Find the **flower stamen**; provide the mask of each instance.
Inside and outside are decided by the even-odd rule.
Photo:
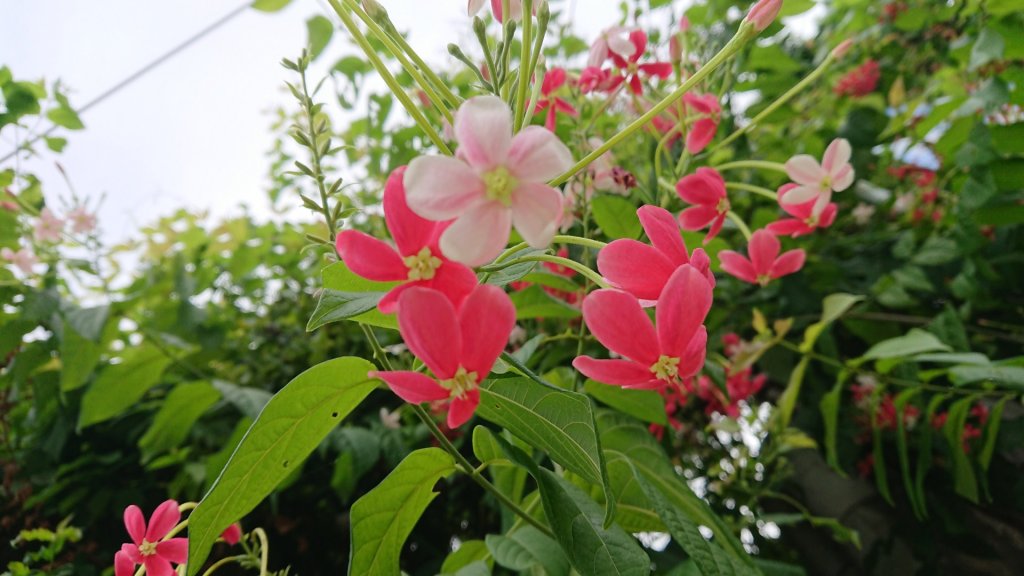
[[[655,375],[657,379],[665,381],[674,381],[678,376],[678,367],[681,358],[671,357],[662,354],[657,361],[650,367],[650,371]]]
[[[429,280],[434,278],[436,271],[442,264],[442,260],[433,255],[429,247],[423,247],[417,254],[404,257],[403,262],[408,269],[408,279],[413,281],[418,280]]]
[[[477,388],[478,376],[476,372],[467,372],[464,367],[460,366],[452,378],[439,381],[439,384],[445,389],[450,391],[453,398],[460,399],[464,398],[467,393]]]
[[[488,199],[496,201],[507,207],[511,205],[512,199],[512,193],[516,189],[518,182],[504,166],[500,166],[482,175],[485,186],[485,195]]]

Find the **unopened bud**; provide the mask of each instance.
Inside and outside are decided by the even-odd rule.
[[[759,0],[751,9],[746,18],[746,20],[752,23],[754,27],[759,33],[772,24],[777,17],[783,5],[783,0]]]
[[[846,39],[833,49],[831,53],[831,56],[836,59],[839,59],[845,56],[853,45],[853,39]]]
[[[387,12],[380,3],[375,0],[362,0],[362,6],[367,15],[371,18],[375,20],[381,17],[387,17]]]

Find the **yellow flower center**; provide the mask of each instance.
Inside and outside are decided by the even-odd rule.
[[[670,357],[665,355],[661,355],[656,363],[650,366],[650,370],[659,380],[670,381],[676,379],[678,375],[678,366],[680,362],[680,358]]]
[[[485,194],[488,199],[499,202],[505,206],[511,206],[512,194],[519,183],[504,166],[500,166],[482,175],[486,187]]]
[[[757,281],[759,285],[763,287],[768,285],[772,279],[768,274],[762,274],[757,276]]]
[[[812,228],[817,226],[818,224],[818,217],[813,215],[804,220],[804,221],[807,226],[812,227]]]
[[[404,263],[408,269],[408,280],[429,280],[434,278],[436,271],[442,264],[441,259],[432,255],[429,247],[424,247],[416,254],[402,258]]]
[[[139,546],[139,551],[142,556],[150,556],[156,554],[157,543],[151,542],[144,539],[142,543]]]
[[[821,186],[822,190],[827,190],[831,189],[832,185],[832,175],[826,175],[821,182]]]
[[[717,204],[716,209],[719,214],[727,213],[731,207],[729,202],[727,198],[723,197]]]
[[[444,388],[450,391],[452,397],[461,399],[469,392],[477,387],[478,377],[477,372],[468,372],[461,365],[452,378],[438,382]]]

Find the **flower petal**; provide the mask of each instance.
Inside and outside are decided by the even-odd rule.
[[[848,141],[843,138],[839,138],[832,141],[827,148],[823,156],[821,164],[822,169],[829,174],[835,176],[838,170],[848,163],[852,154],[852,150]]]
[[[688,133],[686,139],[686,147],[688,152],[692,154],[696,154],[702,151],[714,138],[717,132],[718,124],[712,120],[707,118],[696,121]]]
[[[789,159],[785,164],[785,170],[790,179],[799,184],[804,185],[812,185],[817,186],[823,181],[828,174],[822,168],[814,158],[808,155],[798,155]]]
[[[699,230],[707,226],[715,220],[718,216],[718,212],[714,207],[701,205],[702,206],[694,206],[682,211],[679,216],[679,224],[682,229],[687,230]]]
[[[640,299],[657,300],[665,284],[678,266],[666,258],[664,254],[653,247],[632,239],[619,239],[610,243],[598,253],[597,263],[599,272],[614,286],[629,293]]]
[[[613,359],[597,359],[587,356],[579,356],[573,360],[573,366],[581,373],[593,380],[606,384],[622,386],[634,386],[643,384],[653,379],[653,374],[648,367],[629,360]]]
[[[757,283],[757,275],[750,261],[739,253],[733,251],[725,250],[718,253],[722,270],[731,275],[741,280],[751,283]]]
[[[419,287],[411,287],[403,292],[399,300],[399,311],[398,320],[400,333],[411,351],[426,364],[438,379],[447,379],[454,375],[458,367],[458,355],[462,344],[455,309],[451,302],[440,291]]]
[[[120,553],[123,554],[135,564],[142,564],[144,558],[136,545],[129,543],[124,543],[120,549]]]
[[[480,266],[493,260],[502,250],[507,245],[512,219],[510,210],[496,202],[487,202],[471,209],[458,218],[441,236],[440,245],[442,252],[447,258],[469,266]]]
[[[146,531],[146,523],[141,509],[135,505],[129,505],[123,512],[124,523],[133,543],[140,545],[145,537]]]
[[[779,278],[783,276],[795,273],[801,269],[806,259],[806,252],[802,249],[798,249],[789,251],[783,254],[775,261],[770,270],[769,274],[771,278]]]
[[[479,402],[479,389],[474,389],[469,391],[461,398],[455,398],[450,402],[447,420],[447,426],[451,429],[455,429],[466,423],[472,417]]]
[[[178,524],[181,515],[176,501],[172,500],[167,500],[160,505],[151,515],[145,537],[145,539],[151,542],[156,542],[162,539],[173,528]]]
[[[855,176],[855,172],[852,166],[848,164],[846,164],[839,169],[833,176],[831,186],[834,191],[842,191],[848,188],[853,183]]]
[[[468,372],[476,372],[480,380],[486,378],[498,357],[508,344],[510,334],[515,325],[516,310],[508,295],[495,285],[482,285],[477,287],[466,299],[458,314],[462,338],[462,346],[460,363]]]
[[[414,404],[446,399],[450,397],[450,392],[441,386],[433,379],[421,373],[409,371],[383,371],[374,373],[371,376],[382,379],[394,393],[405,401]]]
[[[570,151],[552,131],[538,126],[527,126],[513,138],[505,166],[520,182],[546,182],[563,173],[573,166],[573,159]]]
[[[421,156],[412,160],[405,172],[403,179],[407,204],[414,213],[429,220],[442,221],[453,219],[484,199],[485,186],[478,174],[467,164],[455,158],[438,156]]]
[[[787,190],[779,195],[780,204],[787,205],[802,205],[816,200],[821,194],[821,188],[817,185],[801,185]]]
[[[660,79],[665,79],[672,75],[673,69],[672,64],[667,62],[652,62],[639,65],[639,69],[646,74],[659,77]]]
[[[142,563],[146,569],[147,576],[176,576],[176,572],[168,561],[158,555],[145,556]]]
[[[720,200],[726,196],[724,181],[719,173],[714,169],[702,167],[694,174],[688,175],[679,180],[676,186],[676,190],[681,199],[691,204],[715,206]]]
[[[114,562],[115,576],[133,576],[135,564],[128,556],[126,553],[120,551],[115,553]]]
[[[692,377],[702,370],[705,362],[707,349],[707,331],[705,326],[701,325],[697,330],[690,342],[688,344],[678,367],[678,374],[680,378],[688,378]]]
[[[703,323],[711,307],[712,299],[712,287],[704,276],[694,266],[684,265],[677,270],[668,281],[659,298],[656,310],[656,321],[661,353],[671,356],[681,358],[697,330]]]
[[[498,97],[491,95],[473,97],[464,102],[456,113],[454,125],[455,136],[459,144],[459,154],[474,168],[480,172],[492,169],[505,164],[512,140],[512,114],[508,105]]]
[[[174,538],[158,543],[156,549],[157,554],[169,561],[173,563],[184,564],[187,560],[188,546],[188,542],[187,538]]]
[[[523,238],[527,242],[534,248],[543,248],[547,247],[558,229],[563,211],[563,201],[562,194],[557,190],[545,184],[521,184],[513,194],[511,210],[512,221],[516,229]]]
[[[761,275],[768,274],[780,251],[781,247],[777,237],[769,231],[762,229],[754,232],[748,245],[748,252],[750,260],[757,275]]]
[[[387,226],[400,254],[404,256],[415,254],[423,247],[429,245],[433,238],[437,222],[425,219],[418,215],[410,209],[407,203],[404,182],[405,166],[396,169],[389,176],[385,186],[382,201]]]
[[[838,207],[836,203],[830,203],[822,212],[819,218],[818,228],[827,228],[833,224],[837,215]]]
[[[637,214],[642,226],[652,245],[672,263],[678,266],[689,261],[686,245],[680,233],[679,226],[676,220],[669,211],[657,206],[645,205],[637,210]]]
[[[601,344],[613,352],[644,365],[652,365],[659,357],[659,348],[656,334],[650,320],[634,296],[622,291],[609,289],[602,289],[591,293],[583,300],[583,316],[588,327]]]
[[[773,234],[780,236],[786,236],[797,237],[811,233],[814,230],[804,222],[797,219],[789,218],[770,223],[765,228]]]
[[[336,250],[349,269],[359,276],[376,281],[389,281],[404,280],[408,278],[408,268],[394,248],[382,241],[359,231],[347,230],[339,233],[336,239]]]
[[[471,269],[464,265],[451,261],[443,263],[441,267],[436,270],[434,278],[423,283],[424,286],[438,290],[445,294],[457,310],[461,306],[466,297],[471,293],[478,283],[476,275]]]

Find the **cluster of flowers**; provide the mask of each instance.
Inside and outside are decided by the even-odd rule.
[[[892,208],[893,213],[898,215],[908,213],[912,221],[916,223],[928,219],[937,223],[941,221],[944,215],[940,201],[940,189],[936,181],[936,171],[910,164],[901,166],[888,168],[889,174],[902,183],[910,183],[915,189],[897,197]]]
[[[835,94],[841,96],[850,96],[856,98],[867,96],[876,90],[881,76],[880,67],[879,63],[874,60],[870,59],[841,77],[833,89]]]
[[[134,505],[128,506],[124,512],[124,524],[132,542],[122,544],[121,550],[115,554],[114,562],[115,576],[132,576],[137,565],[143,566],[147,575],[154,576],[174,576],[178,573],[173,565],[186,563],[188,554],[188,539],[181,537],[173,537],[186,526],[181,520],[181,508],[175,500],[167,500],[156,508],[147,523],[140,508]],[[235,522],[221,534],[221,538],[230,545],[235,545],[241,540],[242,534],[241,526]]]
[[[97,223],[97,217],[83,206],[79,206],[69,211],[64,218],[60,217],[49,208],[43,208],[33,226],[32,237],[37,244],[52,244],[59,243],[67,227],[73,234],[89,234],[95,230]],[[0,249],[0,259],[7,261],[27,275],[32,274],[34,266],[39,263],[39,259],[35,252],[29,247],[23,247],[16,250],[6,248]],[[12,211],[19,211],[17,204],[5,202],[2,208]]]

